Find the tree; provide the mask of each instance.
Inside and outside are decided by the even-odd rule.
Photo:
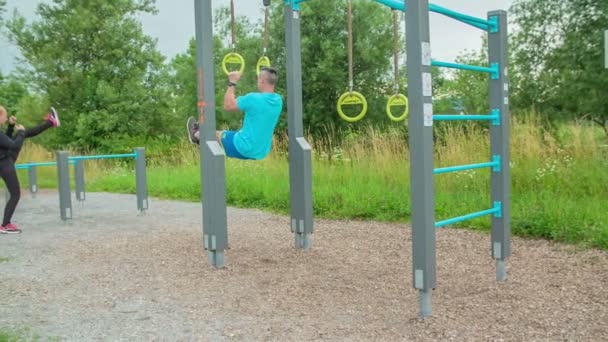
[[[5,12],[6,2],[6,0],[0,0],[0,21],[2,20],[4,12]]]
[[[7,23],[10,37],[20,50],[30,68],[22,73],[31,80],[31,86],[48,97],[49,101],[61,111],[64,124],[61,130],[57,131],[55,145],[67,145],[79,148],[98,148],[106,150],[115,150],[120,139],[127,141],[135,136],[159,136],[166,133],[166,123],[172,119],[169,109],[168,75],[163,65],[163,58],[157,50],[155,40],[145,35],[136,16],[140,12],[155,13],[154,0],[54,0],[50,4],[42,3],[37,6],[38,21],[28,24],[22,16],[17,15]]]
[[[514,106],[521,108],[531,108],[552,115],[560,114],[568,118],[588,117],[601,126],[608,136],[608,98],[603,94],[608,87],[608,73],[603,66],[603,31],[608,28],[608,2],[593,0],[566,0],[562,1],[540,0],[517,0],[511,9],[518,29],[512,37],[513,55],[513,78]]]
[[[27,89],[23,83],[14,77],[5,77],[0,74],[0,105],[4,106],[8,110],[9,115],[18,115],[18,105],[20,101],[24,96],[28,95]]]
[[[0,23],[2,23],[4,12],[5,14],[6,8],[5,10],[6,4],[6,0],[0,0]]]

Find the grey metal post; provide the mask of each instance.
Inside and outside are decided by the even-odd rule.
[[[75,179],[75,183],[76,199],[80,202],[85,201],[86,194],[85,193],[85,189],[84,166],[84,160],[77,160],[74,165]]]
[[[604,60],[605,68],[607,68],[608,70],[608,31],[607,29],[604,33]]]
[[[203,193],[203,232],[204,246],[208,253],[209,261],[212,265],[219,268],[224,267],[224,250],[226,249],[228,240],[227,231],[226,193],[225,172],[225,155],[223,150],[217,142],[213,141],[207,141],[204,145],[204,157],[203,161],[206,165],[202,181]]]
[[[30,192],[35,199],[36,194],[38,190],[37,183],[37,170],[36,166],[30,166],[28,169],[28,184]]]
[[[145,148],[139,147],[134,150],[136,155],[135,159],[136,179],[136,187],[137,203],[137,207],[140,213],[144,213],[148,208],[148,199],[147,176],[146,165],[145,152]]]
[[[59,151],[56,153],[57,161],[58,187],[60,208],[60,213],[61,219],[65,221],[71,219],[72,219],[72,206],[71,202],[70,179],[69,173],[68,152],[64,151]]]
[[[491,194],[493,203],[500,202],[502,207],[501,217],[492,217],[491,246],[492,256],[496,261],[496,275],[498,281],[506,281],[506,260],[511,254],[510,238],[511,234],[510,201],[510,166],[509,141],[510,121],[508,87],[508,67],[507,52],[508,46],[507,23],[507,13],[501,10],[488,12],[488,19],[496,18],[498,22],[498,32],[490,32],[488,36],[489,54],[490,65],[499,64],[499,77],[495,79],[490,78],[490,99],[491,109],[500,109],[500,125],[492,125],[490,129],[491,141],[491,156],[499,155],[501,159],[501,167],[500,172],[493,172],[491,176]]]
[[[209,261],[213,266],[220,268],[224,266],[224,251],[228,243],[225,174],[225,163],[224,152],[216,140],[214,59],[213,54],[213,24],[211,0],[195,0],[196,41],[197,45],[197,84],[199,119],[200,128],[201,182],[203,222],[203,239],[204,247],[208,251]]]
[[[287,2],[284,13],[286,44],[287,48],[286,55],[286,67],[287,93],[289,151],[291,220],[291,230],[294,234],[295,248],[309,249],[312,243],[311,238],[313,231],[312,192],[312,162],[311,147],[304,137],[303,122],[302,87],[301,44],[301,37],[299,11],[294,9],[294,0]]]
[[[433,151],[433,118],[431,78],[430,38],[428,0],[409,0],[407,4],[406,32],[408,93],[410,109],[409,124],[409,142],[410,150],[412,233],[413,255],[413,279],[414,287],[420,291],[420,313],[423,318],[431,316],[431,292],[436,286],[436,229],[434,225],[434,206]]]

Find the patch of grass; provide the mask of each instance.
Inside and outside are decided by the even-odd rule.
[[[27,341],[31,342],[44,341],[59,341],[60,339],[56,337],[42,339],[39,335],[32,332],[30,328],[24,328],[16,330],[12,329],[0,328],[0,342],[16,342]]]
[[[21,341],[21,337],[17,334],[8,331],[3,329],[0,329],[0,342],[12,342]]]

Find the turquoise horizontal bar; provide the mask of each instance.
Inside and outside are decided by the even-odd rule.
[[[498,26],[496,21],[489,20],[475,17],[457,12],[434,4],[429,4],[429,10],[436,13],[441,14],[464,23],[480,29],[486,31],[496,32]],[[404,0],[372,0],[378,3],[382,4],[394,10],[404,11],[408,10]],[[297,11],[299,10],[299,4],[308,0],[285,0],[285,4],[288,5],[293,1],[293,9]]]
[[[67,159],[72,160],[91,160],[108,159],[129,158],[136,158],[138,154],[134,153],[129,153],[131,154],[123,154],[105,155],[83,156],[76,156],[70,157]]]
[[[129,154],[102,155],[90,156],[74,156],[68,158],[68,164],[75,164],[79,160],[107,159],[126,158],[137,158],[137,153],[131,153]],[[17,169],[28,169],[32,167],[38,167],[55,166],[58,164],[55,162],[41,162],[39,163],[32,163],[16,164],[15,167]]]
[[[498,69],[493,67],[485,67],[469,65],[464,64],[452,63],[448,62],[436,61],[435,60],[431,62],[432,66],[449,68],[465,70],[471,71],[484,72],[493,74],[498,72]]]
[[[32,167],[42,167],[51,166],[55,166],[58,164],[55,162],[42,162],[38,163],[34,163],[16,164],[15,167],[17,169],[28,169]],[[70,164],[75,164],[75,161],[69,161]]]
[[[391,9],[396,10],[405,11],[405,4],[403,1],[389,0],[373,0],[376,2],[384,5],[391,8]]]
[[[499,158],[498,160],[495,159],[494,161],[490,162],[475,164],[462,165],[458,166],[439,168],[434,169],[433,174],[441,174],[462,171],[476,169],[487,168],[491,168],[495,169],[500,166]]]
[[[500,126],[500,109],[493,109],[491,114],[468,114],[464,115],[452,114],[436,114],[433,116],[433,120],[438,121],[453,121],[476,120],[488,120],[492,121],[492,126]]]
[[[435,114],[437,115],[433,115],[433,120],[438,121],[461,121],[476,120],[480,121],[485,120],[494,120],[498,119],[498,115],[475,115],[477,114],[470,115],[457,115],[439,114]]]
[[[501,217],[501,203],[496,201],[494,208],[477,212],[470,214],[445,220],[436,222],[434,227],[438,228],[449,225],[461,222],[480,217],[488,215],[494,215],[497,217]]]
[[[496,22],[485,19],[475,17],[457,12],[434,4],[429,4],[429,10],[430,10],[436,13],[442,14],[465,23],[485,30],[489,30],[497,26]]]
[[[14,166],[17,168],[21,168],[38,167],[51,166],[55,166],[57,165],[56,162],[41,162],[39,163],[34,163],[18,164]]]
[[[497,27],[497,23],[489,20],[478,18],[464,14],[433,4],[429,4],[429,10],[436,13],[442,14],[456,20],[460,21],[464,23],[486,31]],[[394,10],[406,11],[407,7],[404,0],[372,0],[378,3],[382,4]],[[299,4],[307,0],[291,0],[294,4],[294,10],[299,10]],[[289,6],[290,0],[286,0],[285,4]]]

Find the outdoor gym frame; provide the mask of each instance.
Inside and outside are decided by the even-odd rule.
[[[432,4],[427,0],[371,0],[406,13],[406,31],[408,94],[410,104],[409,127],[413,265],[412,272],[414,288],[420,290],[420,313],[423,318],[431,315],[431,292],[436,286],[436,228],[491,214],[491,257],[496,260],[496,277],[498,281],[506,281],[506,259],[511,255],[510,203],[509,112],[507,62],[507,17],[505,11],[491,11],[486,19],[466,15]],[[219,268],[224,266],[224,251],[227,245],[227,220],[224,152],[215,139],[215,86],[212,44],[213,23],[211,0],[195,0],[195,10],[197,53],[198,105],[202,136],[200,147],[201,160],[203,227],[203,243],[212,265]],[[313,232],[311,162],[311,147],[303,136],[301,44],[299,6],[305,0],[280,0],[285,2],[286,71],[287,84],[291,217],[291,229],[294,234],[296,248],[307,249],[311,247],[311,236]],[[489,73],[491,114],[455,115],[433,113],[431,66]],[[433,151],[433,121],[485,120],[490,122],[491,147],[490,162],[434,169]],[[491,208],[474,213],[441,221],[435,221],[434,175],[478,168],[489,168],[491,172]],[[431,60],[429,17],[430,11],[442,14],[484,31],[488,32],[489,67],[467,65]]]

